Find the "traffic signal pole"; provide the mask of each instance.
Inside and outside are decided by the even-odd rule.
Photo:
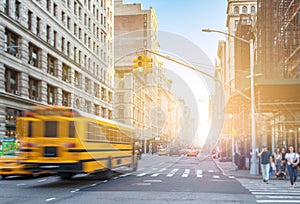
[[[161,54],[148,49],[144,49],[145,54],[150,53],[152,54],[163,58],[176,63],[177,64],[181,65],[190,69],[206,76],[215,80],[216,80],[221,83],[225,86],[235,91],[244,97],[248,100],[251,101],[251,98],[246,95],[240,91],[234,88],[228,84],[224,82],[219,79],[216,79],[216,77],[209,74],[196,68],[193,66],[177,60],[168,56],[163,55]]]

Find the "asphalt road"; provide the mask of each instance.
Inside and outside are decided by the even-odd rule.
[[[32,204],[39,203],[60,203],[64,204],[89,203],[120,203],[124,204],[145,203],[185,203],[183,204],[193,203],[256,203],[254,196],[239,183],[236,179],[225,176],[221,173],[213,161],[209,159],[201,161],[195,157],[185,157],[148,155],[143,157],[136,172],[118,175],[108,180],[98,179],[92,176],[80,175],[68,181],[63,181],[57,176],[40,177],[32,179],[27,179],[16,177],[0,180],[0,203],[20,203],[24,204],[28,203]]]

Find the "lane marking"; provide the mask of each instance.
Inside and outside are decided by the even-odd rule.
[[[24,183],[21,183],[17,184],[17,186],[23,186],[27,184]]]
[[[213,175],[213,178],[219,178],[219,176],[217,175]]]
[[[142,186],[149,186],[153,184],[151,183],[134,183],[131,185]]]
[[[57,199],[53,197],[45,200],[47,201],[45,202],[47,202]]]
[[[45,179],[40,179],[42,180],[38,180],[38,182],[42,182],[47,180]]]
[[[144,180],[145,183],[158,183],[162,182],[162,180]]]
[[[137,175],[137,177],[141,177],[147,174],[145,173],[141,173]]]
[[[213,173],[215,171],[213,170],[208,170],[209,173]]]

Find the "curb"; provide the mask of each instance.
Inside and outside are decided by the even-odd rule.
[[[213,159],[213,160],[217,167],[222,173],[223,175],[228,177],[230,176],[234,176],[236,178],[244,178],[257,179],[261,179],[259,175],[258,176],[244,175],[238,175],[233,172],[229,174],[225,172],[223,168]]]

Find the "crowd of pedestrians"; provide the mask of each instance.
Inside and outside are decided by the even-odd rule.
[[[296,153],[293,146],[289,146],[288,151],[286,151],[286,148],[277,148],[275,152],[271,153],[268,149],[266,145],[262,145],[262,149],[258,154],[258,155],[261,159],[261,170],[263,181],[264,182],[269,184],[269,180],[270,176],[274,176],[277,178],[285,178],[286,175],[288,171],[288,173],[290,181],[290,187],[291,189],[295,187],[296,185],[297,178],[298,174],[298,167],[300,159],[298,153]]]

